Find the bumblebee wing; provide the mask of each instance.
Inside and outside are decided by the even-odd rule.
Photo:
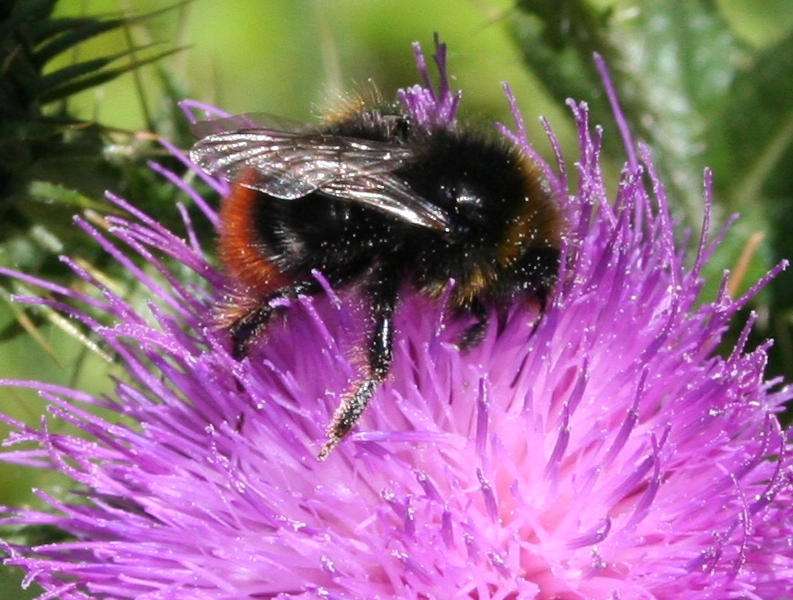
[[[436,205],[429,202],[417,194],[404,182],[390,173],[365,173],[348,180],[335,180],[322,187],[320,191],[334,197],[349,200],[398,219],[406,223],[428,228],[443,233],[450,232],[450,219],[448,214]]]
[[[316,191],[364,205],[409,223],[441,231],[448,231],[449,216],[435,205],[416,194],[394,172],[415,159],[415,153],[407,146],[384,141],[375,141],[305,130],[301,131],[254,129],[210,134],[197,142],[190,151],[190,159],[205,171],[233,181],[252,171],[256,177],[246,176],[241,184],[281,199],[296,199]]]
[[[376,173],[396,170],[413,156],[409,150],[384,142],[375,142],[313,132],[297,132],[263,129],[215,133],[198,141],[190,151],[190,159],[205,171],[233,181],[244,171],[253,170],[257,176],[254,181],[245,185],[281,199],[296,199],[317,190],[334,181],[349,180],[363,172]]]

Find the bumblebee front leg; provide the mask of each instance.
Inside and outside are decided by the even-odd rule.
[[[325,460],[329,454],[349,432],[359,419],[379,385],[386,377],[391,367],[393,356],[393,318],[397,295],[397,281],[380,276],[374,278],[367,288],[371,305],[370,309],[374,322],[370,343],[366,376],[343,400],[335,412],[327,433],[328,438],[318,454],[318,460]]]

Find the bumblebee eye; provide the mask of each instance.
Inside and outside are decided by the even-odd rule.
[[[475,193],[473,189],[464,184],[452,185],[446,184],[442,184],[438,188],[439,204],[449,210],[457,210],[462,207],[470,207],[481,206],[481,196]]]
[[[462,186],[457,190],[456,197],[456,201],[460,210],[465,213],[476,211],[482,207],[482,199],[481,195],[477,194],[470,188],[466,186]]]
[[[403,117],[399,117],[396,122],[394,129],[394,132],[397,137],[402,140],[407,140],[411,132],[411,127],[410,123],[407,118]]]
[[[469,224],[482,224],[486,222],[485,209],[482,195],[476,192],[475,188],[462,184],[456,190],[456,203],[454,209],[455,213]]]

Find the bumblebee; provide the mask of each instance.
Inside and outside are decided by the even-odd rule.
[[[542,315],[556,281],[560,258],[561,218],[557,204],[538,166],[518,147],[498,134],[449,123],[437,125],[418,124],[410,115],[391,108],[361,108],[317,127],[263,123],[244,115],[226,120],[198,123],[193,130],[199,139],[190,152],[190,159],[205,172],[228,179],[233,190],[221,203],[218,251],[221,264],[236,290],[234,302],[221,310],[221,321],[229,332],[233,356],[241,361],[266,330],[280,299],[324,293],[312,271],[319,271],[334,289],[357,285],[368,301],[371,316],[367,356],[360,380],[351,386],[334,415],[318,457],[322,461],[352,429],[392,365],[394,333],[393,319],[401,289],[411,289],[432,299],[440,299],[453,279],[449,301],[454,312],[470,314],[473,322],[458,339],[463,351],[483,340],[491,310],[502,311],[514,301],[535,301]]]

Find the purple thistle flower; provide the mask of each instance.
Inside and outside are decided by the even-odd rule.
[[[639,147],[640,161],[617,107],[629,157],[614,201],[608,200],[599,166],[601,130],[588,127],[586,105],[571,104],[579,134],[578,190],[571,192],[560,155],[558,175],[542,164],[561,201],[568,224],[559,284],[543,318],[536,324],[536,309],[515,306],[503,328],[491,327],[481,345],[462,354],[452,344],[466,324],[453,321],[440,306],[405,292],[399,303],[393,370],[354,431],[323,464],[314,459],[338,399],[356,375],[355,351],[366,321],[355,293],[295,300],[288,319],[273,325],[250,361],[234,362],[211,314],[224,278],[209,265],[186,216],[184,240],[117,197],[112,198],[130,217],[107,216],[109,235],[78,218],[75,222],[151,289],[152,301],[142,314],[68,259],[63,259],[101,294],[90,296],[2,268],[2,272],[107,313],[109,327],[64,302],[35,298],[21,300],[54,306],[96,331],[128,372],[112,399],[36,382],[7,381],[3,384],[35,388],[50,402],[50,414],[80,428],[84,436],[66,435],[2,418],[16,430],[5,443],[3,461],[63,472],[75,482],[75,496],[57,498],[37,492],[53,511],[5,509],[5,525],[54,525],[72,539],[29,548],[6,543],[7,564],[18,565],[53,598],[237,599],[242,598],[658,598],[780,598],[793,595],[793,478],[790,443],[775,417],[791,391],[763,378],[767,344],[751,351],[744,349],[752,319],[728,358],[714,353],[731,318],[782,265],[739,300],[729,298],[724,284],[715,301],[701,302],[702,268],[721,236],[709,243],[707,218],[694,254],[675,244],[666,197],[646,148]],[[459,97],[449,90],[442,45],[436,55],[442,84],[433,92],[421,54],[416,50],[424,83],[399,94],[403,105],[421,122],[453,119]],[[518,132],[502,131],[534,157],[509,91]],[[145,258],[159,275],[138,269],[118,247],[120,242]],[[202,284],[184,284],[163,255],[191,269]],[[96,416],[94,406],[103,408],[126,419]],[[710,208],[711,175],[705,174],[705,203]],[[216,213],[199,203],[212,222]],[[222,194],[224,183],[209,180]]]

